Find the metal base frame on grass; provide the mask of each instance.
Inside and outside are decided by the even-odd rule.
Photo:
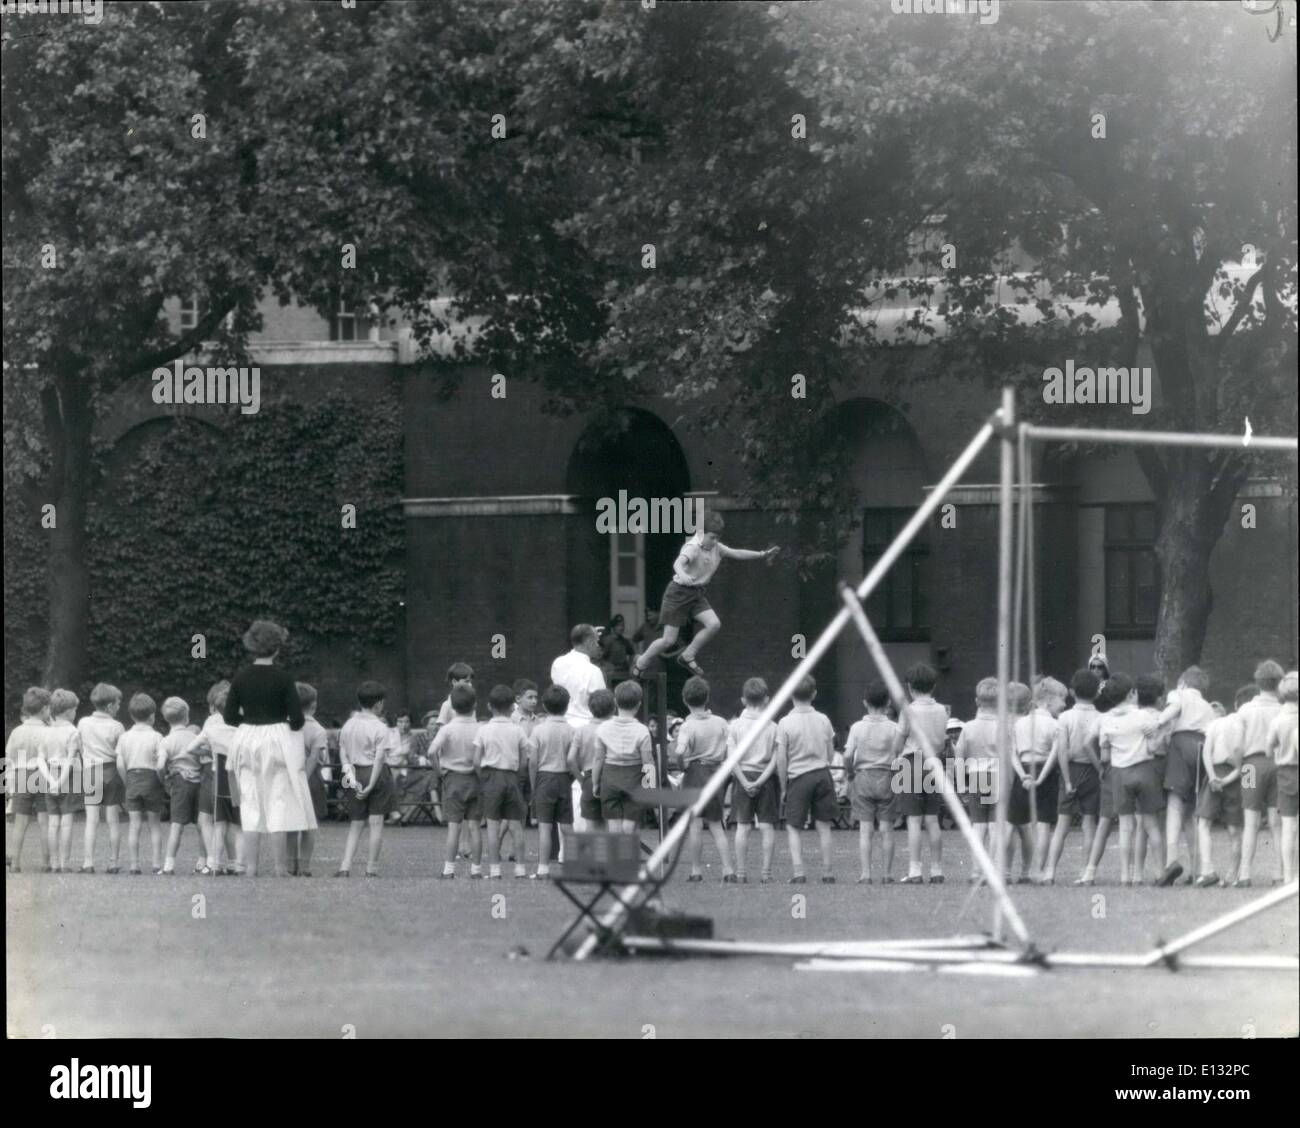
[[[846,962],[877,970],[932,966],[981,965],[1028,968],[1075,967],[1116,968],[1182,967],[1298,971],[1300,964],[1294,957],[1252,955],[1182,956],[1184,950],[1298,894],[1300,883],[1293,882],[1146,953],[1045,953],[1037,951],[1001,877],[1006,844],[1008,787],[999,785],[994,857],[983,847],[929,740],[921,733],[923,771],[929,769],[994,898],[992,936],[790,944],[734,941],[675,940],[624,936],[629,913],[649,896],[643,884],[625,886],[617,902],[575,950],[573,958],[581,961],[606,949],[608,938],[617,937],[624,951],[710,956],[743,955],[804,959],[801,969],[818,971],[833,963],[841,970]],[[1013,652],[1013,513],[1017,444],[1021,449],[1022,493],[1030,491],[1028,447],[1029,440],[1297,451],[1295,438],[1037,427],[1015,422],[1014,392],[1004,387],[1000,409],[988,419],[857,587],[841,586],[842,607],[775,693],[762,713],[644,863],[643,879],[649,878],[682,842],[693,819],[699,818],[768,723],[773,722],[802,678],[810,673],[850,621],[856,626],[900,710],[906,702],[900,681],[864,611],[862,605],[995,434],[1000,438],[999,545],[997,648],[997,739],[1002,780],[1009,779],[1011,750],[1008,698]],[[1021,515],[1022,553],[1032,535],[1032,521]],[[1009,950],[1003,943],[1003,924],[1009,925],[1020,950]]]

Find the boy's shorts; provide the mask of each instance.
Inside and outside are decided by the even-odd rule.
[[[494,768],[482,768],[481,811],[483,818],[493,820],[524,820],[527,810],[520,789],[517,770]]]
[[[997,773],[996,767],[981,767],[977,768],[966,768],[958,778],[963,782],[961,797],[968,817],[973,824],[985,824],[995,822],[997,815],[997,793],[996,789]]]
[[[743,825],[747,826],[756,821],[761,825],[775,825],[779,819],[780,799],[779,782],[774,772],[752,796],[737,783],[733,783],[732,794],[732,813],[737,826]],[[762,773],[760,768],[741,769],[746,779],[755,781]]]
[[[76,811],[75,801],[79,797],[74,793],[65,791],[57,793],[47,792],[44,797],[45,801],[45,810],[47,814],[58,816],[71,815]]]
[[[685,586],[671,580],[665,591],[660,612],[660,622],[667,626],[682,627],[705,612],[712,610],[707,598],[707,585],[695,586]]]
[[[125,783],[113,762],[83,766],[82,776],[85,805],[120,806],[125,802]]]
[[[1074,788],[1073,792],[1069,794],[1062,786],[1058,791],[1059,802],[1058,811],[1061,816],[1072,816],[1076,811],[1086,817],[1098,817],[1101,806],[1101,782],[1095,767],[1091,762],[1071,762],[1069,766],[1070,780]]]
[[[216,792],[214,771],[210,764],[202,765],[197,801],[198,813],[209,815],[217,822],[237,824],[239,820],[238,811],[229,796],[216,796]]]
[[[682,783],[682,790],[701,791],[716,772],[722,761],[711,761],[693,760],[686,765]],[[724,821],[723,799],[724,785],[710,800],[699,817],[706,821],[720,823]]]
[[[887,767],[862,769],[856,773],[850,786],[850,804],[853,815],[865,826],[879,825],[883,829],[892,829],[892,824],[896,815],[897,797],[893,789],[893,770]]]
[[[938,782],[932,778],[932,769],[917,767],[911,755],[905,755],[902,764],[895,774],[894,788],[897,798],[895,814],[909,817],[938,816],[944,805]]]
[[[353,822],[365,822],[369,817],[386,816],[392,811],[395,797],[395,787],[391,771],[385,763],[373,790],[362,799],[359,795],[359,789],[345,789],[349,820]],[[360,787],[368,786],[374,769],[372,765],[353,765],[353,773]]]
[[[1154,760],[1148,760],[1128,767],[1112,768],[1111,776],[1116,814],[1120,816],[1138,814],[1154,815],[1164,809],[1165,804],[1159,766]]]
[[[602,810],[600,798],[594,794],[592,787],[591,771],[582,772],[580,783],[581,792],[579,805],[582,818],[586,821],[594,821],[598,822],[603,820]]]
[[[1163,785],[1165,790],[1177,796],[1187,805],[1196,799],[1196,782],[1199,770],[1198,766],[1205,738],[1203,733],[1192,731],[1180,731],[1172,733],[1166,758]]]
[[[177,775],[171,778],[169,802],[170,820],[173,824],[184,826],[196,823],[199,809],[199,794],[201,781],[189,781]]]
[[[614,765],[606,764],[603,768],[600,789],[601,810],[603,819],[637,821],[641,813],[641,808],[634,798],[634,793],[642,789],[642,765]]]
[[[1277,803],[1279,814],[1284,817],[1296,817],[1300,812],[1300,796],[1297,791],[1300,786],[1300,768],[1295,765],[1275,766]]]
[[[1240,778],[1217,791],[1211,788],[1208,780],[1203,781],[1196,807],[1196,814],[1199,819],[1218,820],[1226,826],[1239,828],[1243,826],[1244,819]],[[1221,778],[1234,770],[1231,763],[1215,765],[1216,777]]]
[[[1032,807],[1029,792],[1017,774],[1012,780],[1008,806],[1008,821],[1013,825],[1024,826],[1029,824],[1034,813],[1038,823],[1056,823],[1058,815],[1059,775],[1054,771],[1037,787]],[[1042,764],[1025,765],[1026,772],[1036,777],[1042,769]]]
[[[314,813],[318,821],[325,819],[327,812],[327,797],[325,784],[319,767],[318,767],[308,775],[308,787]]]
[[[810,811],[815,822],[832,823],[837,815],[837,803],[834,784],[829,768],[823,768],[804,773],[790,780],[787,787],[785,817],[787,825],[796,829],[803,829]]]
[[[126,790],[125,807],[128,812],[143,812],[161,815],[166,807],[166,799],[162,783],[156,771],[149,769],[129,769],[126,774]]]
[[[444,818],[449,823],[458,823],[468,821],[477,825],[481,817],[480,787],[478,776],[471,772],[444,771],[441,776],[441,802]]]
[[[30,816],[36,814],[46,813],[48,809],[46,801],[45,782],[43,778],[33,775],[24,780],[23,773],[15,772],[9,786],[14,788],[11,807],[12,814]],[[30,779],[35,779],[35,790],[31,790]]]
[[[567,772],[539,772],[532,798],[534,815],[539,823],[569,825],[574,821],[572,798],[572,776]]]
[[[1245,758],[1242,769],[1242,793],[1243,809],[1250,811],[1263,811],[1278,804],[1277,768],[1271,757],[1263,753],[1254,753]]]

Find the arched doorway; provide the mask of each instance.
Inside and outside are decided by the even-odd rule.
[[[576,542],[578,558],[570,561],[572,582],[589,583],[593,590],[570,600],[576,618],[600,615],[603,623],[619,612],[624,615],[628,636],[636,632],[648,607],[657,611],[659,598],[671,577],[673,562],[687,534],[658,528],[647,532],[597,532],[597,502],[607,498],[616,502],[623,491],[628,499],[683,498],[690,488],[689,470],[679,442],[665,423],[649,411],[629,407],[602,413],[589,423],[573,448],[566,471],[566,491],[575,496],[584,529]],[[670,685],[670,697],[676,698],[675,685]],[[679,680],[670,670],[671,682]]]

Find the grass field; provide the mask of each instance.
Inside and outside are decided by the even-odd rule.
[[[568,903],[545,882],[501,881],[436,880],[444,831],[425,827],[387,831],[380,879],[332,880],[346,831],[335,823],[322,831],[312,879],[93,876],[8,874],[6,905],[8,1028],[10,1037],[77,1036],[281,1036],[339,1038],[350,1025],[358,1036],[583,1036],[645,1038],[704,1036],[818,1037],[827,1036],[938,1037],[951,1025],[957,1036],[1239,1037],[1250,1026],[1259,1037],[1300,1034],[1296,976],[1277,972],[1055,970],[1025,980],[954,976],[934,972],[839,974],[796,972],[787,960],[632,960],[550,965],[541,959],[570,916]],[[777,849],[778,885],[722,886],[715,857],[705,884],[686,886],[681,872],[666,889],[668,907],[711,915],[718,937],[777,940],[944,936],[985,930],[991,913],[987,890],[970,897],[968,857],[955,832],[945,834],[945,886],[856,887],[856,834],[834,834],[837,886],[820,885],[812,834],[805,848],[812,883],[790,888],[783,842]],[[1195,926],[1266,891],[1273,847],[1264,836],[1255,890],[1013,887],[1017,904],[1040,948],[1134,952]],[[1289,901],[1197,950],[1296,954],[1297,905]],[[1080,837],[1075,834],[1061,873],[1078,872]],[[792,894],[808,898],[802,920],[792,914]],[[191,868],[193,837],[182,848],[181,869]],[[1102,877],[1114,879],[1116,862],[1112,845]],[[36,865],[36,845],[28,839],[25,862]],[[196,920],[195,895],[202,893],[204,914]],[[521,945],[530,956],[508,958]]]

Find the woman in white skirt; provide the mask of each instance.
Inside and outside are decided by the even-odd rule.
[[[275,875],[287,876],[285,833],[317,828],[306,772],[306,757],[302,731],[304,719],[294,679],[272,663],[288,638],[288,632],[274,622],[257,620],[247,630],[242,640],[253,661],[234,675],[223,712],[226,723],[237,728],[231,744],[229,769],[237,781],[248,875],[256,875],[260,833],[272,833]]]

